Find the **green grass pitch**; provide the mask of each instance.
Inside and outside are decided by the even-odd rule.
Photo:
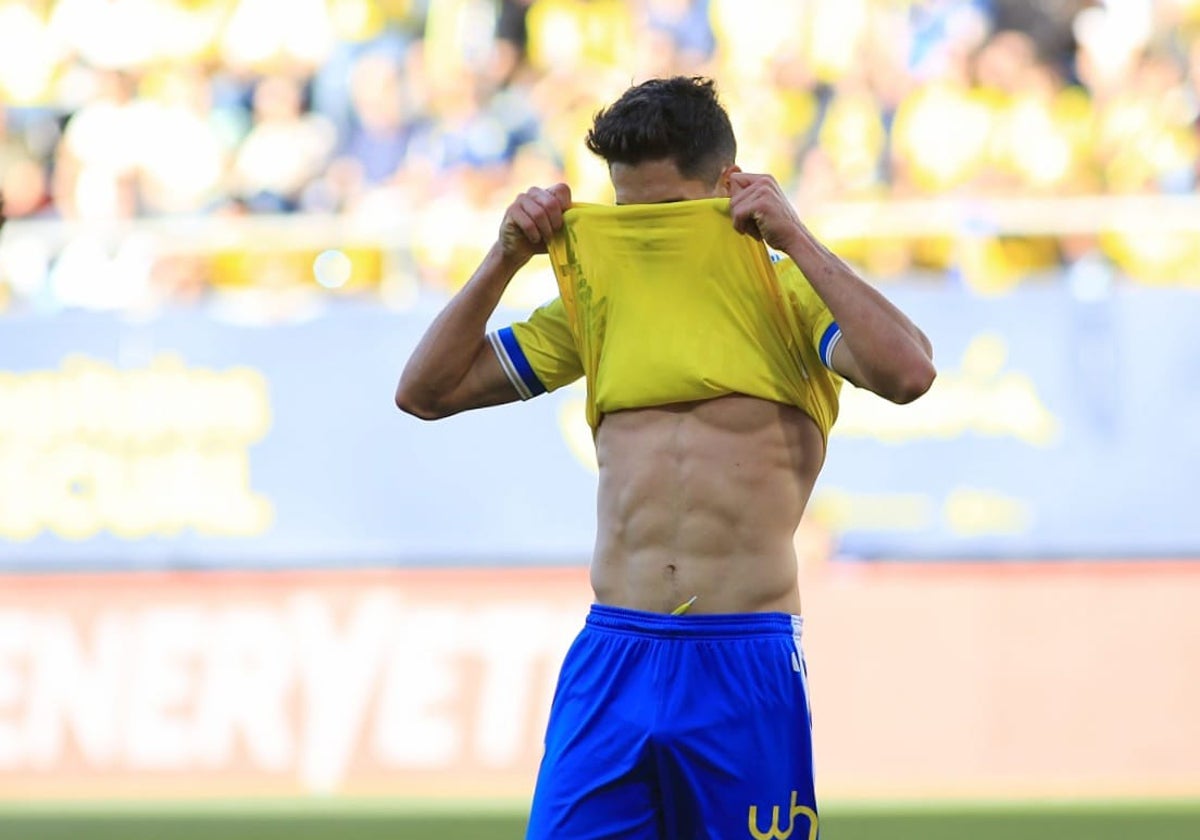
[[[353,840],[518,840],[523,837],[525,818],[516,807],[480,805],[444,806],[437,813],[398,803],[332,801],[324,804],[304,800],[295,802],[146,805],[0,806],[0,838],[6,840]],[[1188,802],[1161,802],[973,805],[869,806],[832,805],[822,810],[821,840],[1086,840],[1200,840],[1200,800]],[[798,836],[786,840],[807,840]]]

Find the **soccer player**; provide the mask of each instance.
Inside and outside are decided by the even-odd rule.
[[[709,79],[677,77],[635,85],[595,117],[586,145],[608,163],[618,208],[574,207],[566,184],[530,189],[508,206],[496,242],[470,280],[437,316],[407,362],[394,397],[400,409],[427,420],[534,396],[586,375],[599,470],[597,539],[591,570],[595,602],[561,669],[531,811],[528,838],[659,838],[816,838],[817,830],[806,670],[800,643],[801,622],[794,535],[822,463],[842,379],[902,404],[922,396],[935,378],[930,342],[912,322],[810,233],[771,176],[740,171],[731,123]],[[514,273],[549,246],[563,294],[512,326],[487,335],[486,324]],[[674,262],[689,265],[682,278],[669,277]]]

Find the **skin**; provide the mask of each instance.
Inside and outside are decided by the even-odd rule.
[[[595,437],[599,468],[597,541],[590,574],[597,603],[665,614],[693,598],[689,613],[777,612],[801,613],[793,538],[825,457],[825,443],[815,422],[799,409],[748,396],[730,395],[711,400],[610,413],[602,419]],[[929,341],[913,323],[810,234],[773,177],[726,167],[715,183],[684,177],[670,159],[632,165],[612,164],[610,171],[618,204],[657,203],[712,197],[730,197],[733,226],[791,256],[829,307],[843,332],[831,358],[834,369],[849,381],[900,404],[917,398],[929,388],[935,375]],[[548,189],[530,188],[506,210],[497,241],[471,279],[432,323],[407,364],[397,388],[396,403],[402,410],[424,419],[435,419],[470,409],[509,402],[519,398],[484,336],[487,322],[512,276],[562,227],[562,214],[571,202],[569,187],[560,183]]]

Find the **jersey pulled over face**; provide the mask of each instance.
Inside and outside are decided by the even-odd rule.
[[[791,259],[772,260],[761,242],[733,230],[726,198],[621,206],[576,205],[565,213],[564,229],[548,246],[560,293],[528,318],[488,336],[506,372],[523,399],[586,377],[588,421],[595,430],[606,413],[742,394],[797,407],[813,419],[825,438],[835,419],[841,379],[828,365],[841,331],[823,302]]]

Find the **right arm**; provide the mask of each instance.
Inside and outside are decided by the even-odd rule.
[[[514,401],[519,396],[486,339],[486,326],[509,282],[535,253],[545,253],[546,243],[562,226],[562,212],[570,206],[570,191],[564,183],[545,190],[534,188],[519,196],[506,211],[498,239],[466,285],[452,299],[432,323],[413,352],[401,375],[394,398],[398,408],[421,419],[437,419],[471,409]]]

